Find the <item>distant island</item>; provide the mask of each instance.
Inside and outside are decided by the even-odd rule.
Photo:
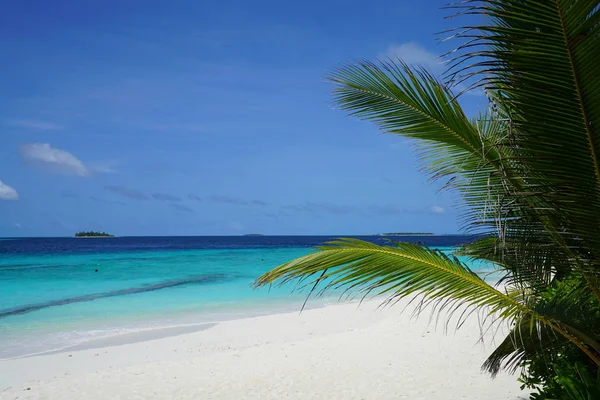
[[[436,236],[436,234],[432,233],[412,232],[393,232],[389,233],[384,233],[376,234],[373,236]]]
[[[264,236],[263,234],[259,234],[253,233],[255,234],[245,234],[242,236]]]
[[[75,235],[76,238],[82,238],[101,237],[114,237],[114,235],[109,234],[105,232],[101,232],[91,231],[87,232],[83,231],[81,232],[77,232]]]

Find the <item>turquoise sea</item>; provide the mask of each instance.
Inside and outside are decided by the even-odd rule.
[[[300,309],[307,292],[294,292],[292,287],[251,289],[251,283],[260,274],[286,261],[313,251],[313,247],[333,238],[318,236],[248,236],[244,237],[161,237],[85,238],[36,238],[0,240],[0,358],[10,358],[60,350],[113,336],[156,328],[198,326],[224,320],[275,312]],[[456,245],[469,241],[466,236],[428,236],[424,237],[393,237],[394,240],[421,241],[430,246],[449,251]],[[308,305],[317,306],[338,301],[339,295],[334,292],[327,297],[311,300]],[[492,270],[488,264],[470,265],[476,271],[486,275]],[[361,238],[383,243],[384,237],[369,236]]]

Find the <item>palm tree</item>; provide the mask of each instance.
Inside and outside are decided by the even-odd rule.
[[[483,25],[462,27],[451,34],[463,44],[448,56],[448,68],[442,79],[399,60],[355,63],[338,69],[328,78],[333,82],[335,102],[351,115],[376,123],[383,131],[415,139],[428,174],[459,192],[467,206],[463,224],[480,238],[459,250],[464,255],[494,263],[504,274],[500,285],[489,285],[457,258],[429,248],[408,243],[394,243],[384,246],[353,239],[341,239],[321,246],[316,252],[284,264],[257,278],[256,286],[300,280],[314,288],[344,288],[360,295],[385,293],[393,300],[416,294],[451,314],[464,307],[470,312],[484,312],[489,323],[508,322],[512,331],[484,363],[484,369],[495,375],[502,367],[512,370],[540,359],[557,363],[560,357],[575,357],[588,372],[596,373],[600,360],[600,9],[598,0],[467,0],[454,6],[460,14],[482,14]],[[469,119],[456,99],[459,92],[476,88],[484,89],[490,104],[489,111]]]

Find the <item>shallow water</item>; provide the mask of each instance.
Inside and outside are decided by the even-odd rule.
[[[168,237],[80,239],[62,238],[0,240],[0,358],[16,357],[80,345],[93,340],[155,328],[182,327],[280,311],[300,309],[307,293],[292,292],[294,287],[251,289],[251,283],[260,274],[284,262],[313,251],[313,247],[332,238],[326,237],[266,237]],[[422,241],[431,246],[450,251],[453,246],[470,240],[465,236],[397,237],[393,240]],[[336,301],[338,294],[334,293],[329,297],[313,301],[315,305]],[[489,264],[470,265],[475,271],[490,272]],[[384,238],[370,236],[365,239],[383,243]]]

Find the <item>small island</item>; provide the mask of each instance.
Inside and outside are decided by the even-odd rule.
[[[105,232],[91,231],[88,232],[84,231],[80,231],[82,232],[77,232],[75,235],[76,238],[86,238],[103,237],[101,238],[110,237],[116,237],[113,235],[109,234]]]
[[[264,236],[263,234],[253,233],[249,234],[245,234],[242,236]]]

